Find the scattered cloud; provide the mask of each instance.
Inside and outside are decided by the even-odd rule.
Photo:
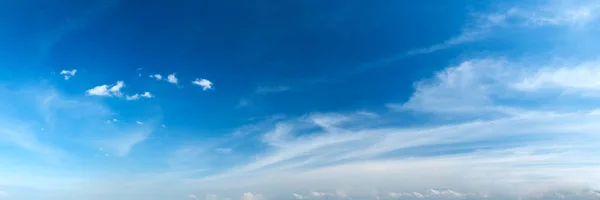
[[[72,77],[76,75],[77,69],[68,70],[64,70],[64,69],[59,73],[62,75],[64,75],[64,80],[68,80]]]
[[[296,193],[292,193],[293,196],[297,199],[304,199],[304,197],[303,196]]]
[[[188,197],[188,198],[193,199],[197,199],[197,196],[193,194],[189,194]]]
[[[178,80],[176,76],[175,77],[175,73],[171,74],[170,73],[167,77],[167,81],[170,83],[177,84],[178,82]]]
[[[126,100],[139,100],[141,98],[153,98],[154,96],[149,92],[145,92],[141,94],[135,94],[131,96],[127,95],[126,97]]]
[[[100,85],[86,91],[86,94],[90,96],[109,96],[111,95],[108,89],[109,86],[107,85]]]
[[[144,92],[141,96],[140,94],[141,97],[148,98],[153,98],[154,96],[149,92]]]
[[[138,100],[139,98],[139,96],[140,95],[136,94],[132,96],[127,95],[126,98],[126,100]]]
[[[117,83],[113,85],[104,85],[96,86],[93,88],[86,90],[86,95],[91,96],[114,96],[121,97],[122,95],[121,90],[125,85],[123,81],[117,81]]]
[[[153,75],[149,75],[150,78],[153,78],[157,80],[162,80],[162,78],[163,78],[161,74],[155,74]]]
[[[138,125],[144,124],[142,122],[138,121],[136,121],[136,124],[140,124]]]
[[[213,88],[213,83],[210,81],[206,79],[200,79],[196,78],[192,83],[195,85],[201,86],[204,91],[208,90]]]
[[[264,198],[261,194],[257,194],[249,192],[247,192],[242,195],[242,200],[264,200]]]
[[[117,81],[117,83],[111,87],[110,88],[109,90],[112,95],[120,97],[121,96],[122,96],[121,90],[125,85],[123,81]]]

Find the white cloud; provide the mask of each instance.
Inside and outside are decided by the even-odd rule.
[[[405,56],[410,55],[431,53],[439,50],[446,49],[458,45],[483,39],[494,33],[499,29],[529,28],[544,27],[562,27],[566,26],[571,27],[580,27],[585,26],[597,20],[600,13],[600,2],[596,0],[584,0],[582,1],[543,1],[539,4],[535,3],[529,5],[517,6],[497,12],[482,14],[468,26],[464,28],[460,34],[445,41],[428,47],[415,49],[407,52]]]
[[[473,59],[461,63],[457,66],[450,67],[442,71],[436,73],[434,78],[418,82],[415,86],[415,91],[408,101],[401,105],[393,104],[389,107],[401,110],[418,110],[422,111],[455,113],[460,112],[470,112],[495,111],[498,107],[487,107],[494,102],[489,98],[495,93],[502,92],[513,79],[516,80],[521,74],[515,73],[507,74],[511,69],[510,64],[504,60],[490,59]]]
[[[192,83],[196,85],[201,86],[204,91],[208,90],[213,88],[213,83],[210,81],[206,79],[200,79],[196,78]]]
[[[550,67],[546,67],[539,70],[533,75],[522,80],[514,85],[517,89],[529,91],[541,89],[550,89],[559,88],[573,90],[589,90],[596,91],[600,90],[600,62],[586,62],[588,63],[583,63],[576,66]]]
[[[145,92],[141,95],[139,96],[143,97],[148,98],[153,98],[154,97],[151,93],[146,91],[147,92]]]
[[[136,121],[136,124],[140,124],[138,125],[144,124],[142,122],[138,121]]]
[[[177,84],[178,82],[178,80],[176,76],[175,77],[175,73],[171,74],[170,73],[167,77],[167,81],[170,83]]]
[[[314,197],[322,197],[326,196],[326,193],[319,192],[313,191],[311,191],[310,194]]]
[[[122,95],[121,90],[125,85],[123,81],[116,81],[118,82],[114,85],[104,85],[96,86],[93,88],[89,89],[86,91],[86,95],[91,96],[114,96],[121,97]]]
[[[126,98],[126,100],[139,100],[141,97],[146,98],[153,98],[154,96],[149,92],[145,92],[140,95],[141,94],[135,94],[131,96],[127,95]]]
[[[193,194],[189,194],[188,197],[188,198],[193,199],[197,199],[197,196]]]
[[[293,194],[294,198],[299,199],[304,199],[304,197],[303,196],[296,193],[292,193],[292,196]]]
[[[257,194],[249,192],[247,192],[243,194],[241,199],[244,200],[264,200],[264,198],[261,194]]]
[[[111,94],[115,96],[120,96],[118,97],[122,96],[121,91],[121,90],[125,85],[123,81],[117,81],[117,83],[111,87],[110,88],[109,90]]]
[[[87,95],[92,96],[109,96],[111,95],[108,89],[108,85],[99,85],[101,86],[96,86],[93,88],[87,90],[86,93]]]
[[[524,70],[520,62],[488,58],[484,59],[471,59],[436,73],[433,77],[415,85],[415,91],[408,101],[397,105],[401,110],[421,113],[428,112],[427,119],[434,117],[437,122],[407,126],[393,123],[382,126],[375,124],[394,118],[387,115],[372,117],[358,113],[331,113],[313,114],[295,119],[281,119],[267,125],[260,126],[260,131],[252,131],[268,148],[246,164],[231,169],[221,174],[194,180],[194,184],[235,182],[245,188],[269,192],[284,192],[288,195],[296,191],[309,190],[312,197],[335,196],[337,189],[344,187],[348,197],[371,195],[370,188],[382,191],[395,191],[401,188],[406,192],[395,193],[387,196],[409,196],[413,198],[446,197],[451,198],[530,195],[560,189],[582,191],[599,178],[600,162],[589,160],[599,160],[594,147],[600,137],[596,133],[600,131],[600,116],[595,105],[584,105],[571,109],[572,103],[559,101],[541,108],[526,106],[529,101],[543,100],[550,103],[548,94],[540,95],[515,88],[514,84],[537,76],[537,70]],[[553,95],[568,96],[576,101],[587,97],[562,93]],[[577,68],[578,64],[571,64],[564,68]],[[461,115],[447,120],[446,115]]]
[[[68,80],[72,77],[76,75],[77,69],[68,70],[64,70],[64,69],[59,73],[62,75],[64,75],[64,80]]]
[[[162,80],[162,78],[163,78],[161,74],[155,74],[153,75],[149,75],[150,78],[153,78],[157,80]]]
[[[126,96],[126,100],[138,100],[139,99],[139,95],[137,94],[132,95],[134,96],[130,96],[128,95]]]

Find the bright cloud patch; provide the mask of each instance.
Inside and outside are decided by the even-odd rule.
[[[135,94],[130,96],[128,95],[126,96],[126,100],[139,100],[141,98],[153,98],[154,96],[149,92],[145,92],[141,94]]]
[[[161,74],[153,74],[155,75],[151,75],[148,77],[156,79],[157,80],[162,80],[162,78],[163,78]]]
[[[89,96],[115,96],[120,97],[122,96],[121,89],[126,86],[125,85],[123,81],[117,81],[117,83],[113,85],[104,85],[96,86],[92,88],[87,90],[86,93]]]
[[[167,77],[167,81],[170,83],[176,84],[178,83],[178,79],[175,75],[175,73],[171,74],[170,73]]]
[[[75,75],[77,71],[77,69],[74,69],[70,70],[63,70],[59,73],[62,75],[64,75],[64,80],[68,80],[72,77],[75,76]]]
[[[205,91],[211,89],[212,89],[213,83],[210,81],[206,79],[198,79],[198,78],[192,82],[195,85],[199,85],[197,86],[203,87],[201,88]]]
[[[262,200],[264,199],[262,195],[260,194],[256,194],[249,192],[245,192],[247,193],[244,193],[241,199],[244,200]]]
[[[554,88],[572,90],[587,90],[596,91],[600,90],[600,62],[588,62],[573,66],[551,67],[546,67],[539,70],[534,74],[515,84],[516,89],[527,90],[552,89]]]

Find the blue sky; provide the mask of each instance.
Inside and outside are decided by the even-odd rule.
[[[180,0],[166,1],[104,0],[78,1],[47,0],[43,1],[0,1],[0,199],[204,199],[208,200],[339,199],[600,199],[600,134],[600,57],[599,53],[600,0],[568,1],[361,1],[355,0],[333,1],[196,1]]]

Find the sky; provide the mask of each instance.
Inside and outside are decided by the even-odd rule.
[[[495,199],[600,199],[600,29],[600,0],[414,1],[309,0],[301,1],[257,0],[194,1],[188,0],[154,1],[130,0],[0,0],[0,200],[42,199],[55,200],[121,200],[136,199],[159,200],[306,200]]]

